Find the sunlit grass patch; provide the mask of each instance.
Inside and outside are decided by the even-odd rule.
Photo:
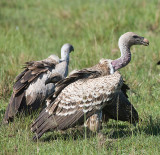
[[[159,34],[160,30],[159,24],[160,18],[159,12],[160,8],[160,2],[157,0],[151,1],[147,0],[121,1],[115,0],[89,1],[83,0],[79,1],[49,0],[44,1],[40,0],[35,1],[31,0],[26,1],[16,0],[9,1],[1,0],[0,3],[0,92],[0,121],[2,121],[12,90],[13,82],[16,76],[22,71],[23,62],[33,60],[41,60],[53,53],[60,56],[60,49],[63,44],[67,42],[73,44],[75,52],[71,54],[70,70],[88,67],[96,64],[102,58],[114,59],[120,56],[120,54],[117,43],[120,35],[128,31],[132,31],[147,38],[150,42],[150,46],[146,47],[142,46],[135,46],[131,48],[132,56],[132,60],[129,65],[124,68],[120,71],[128,85],[132,88],[128,93],[129,99],[137,110],[142,121],[136,126],[131,125],[125,122],[119,122],[111,120],[107,124],[103,124],[103,132],[106,137],[106,141],[103,146],[99,146],[99,139],[96,135],[85,138],[85,133],[83,129],[79,131],[78,129],[68,130],[64,132],[51,132],[47,133],[37,142],[32,142],[32,134],[30,130],[30,126],[32,122],[36,117],[38,113],[31,116],[26,116],[16,117],[14,121],[7,126],[1,124],[0,129],[0,153],[3,154],[92,154],[159,154],[160,128],[159,115],[160,107],[160,99],[159,95],[160,89],[160,67],[156,65],[160,58],[160,50],[159,46],[160,38]]]

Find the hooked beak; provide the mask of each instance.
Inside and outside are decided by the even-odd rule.
[[[149,41],[145,38],[143,38],[142,43],[141,41],[142,45],[147,46],[149,45]]]
[[[72,48],[71,53],[73,51],[74,53],[74,48]]]

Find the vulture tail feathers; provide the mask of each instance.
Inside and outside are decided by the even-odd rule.
[[[35,133],[36,134],[33,138],[33,140],[39,139],[43,134],[51,129],[51,128],[54,129],[57,127],[57,124],[51,121],[55,118],[54,117],[53,114],[51,117],[48,112],[43,112],[43,115],[39,118],[38,116],[38,118],[31,126],[31,131]]]
[[[33,138],[33,140],[39,139],[44,133],[50,130],[56,130],[56,129],[60,130],[64,130],[70,127],[74,127],[76,124],[80,124],[81,125],[85,122],[84,117],[84,113],[82,109],[80,110],[79,110],[74,114],[64,116],[58,115],[49,115],[49,113],[47,112],[43,112],[43,114],[41,114],[40,118],[39,118],[33,123],[31,127],[31,131],[35,133],[36,134]],[[95,110],[92,111],[87,113],[86,114],[86,120],[92,115],[94,114]]]
[[[49,117],[49,114],[47,112],[44,111],[44,112],[43,111],[40,113],[40,116],[33,122],[33,124],[31,125],[31,130],[32,132],[35,132],[48,118]],[[42,112],[43,112],[43,113]]]
[[[21,92],[15,95],[14,92],[12,95],[6,111],[4,116],[3,123],[6,124],[10,122],[8,121],[12,121],[13,118],[17,113],[19,109],[22,102],[24,96],[24,92]]]
[[[9,115],[10,105],[9,103],[8,105],[4,116],[3,123],[4,124],[8,124],[10,119]],[[10,97],[13,98],[13,95]]]

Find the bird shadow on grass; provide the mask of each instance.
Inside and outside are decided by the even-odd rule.
[[[147,135],[152,135],[156,136],[160,135],[160,118],[156,117],[158,118],[153,119],[153,118],[150,114],[146,120],[138,124],[135,127],[132,125],[133,126],[129,125],[116,125],[118,126],[114,125],[115,126],[111,125],[107,125],[107,128],[111,130],[110,131],[105,133],[105,135],[109,138],[114,139],[128,137],[133,135],[136,136],[143,133]]]
[[[102,128],[104,128],[102,132],[106,138],[115,140],[121,138],[129,137],[133,136],[137,136],[140,134],[152,135],[156,136],[160,135],[160,118],[153,119],[152,116],[150,116],[144,121],[143,121],[135,126],[128,124],[119,124],[118,122],[113,124],[107,124],[107,125]],[[44,138],[41,139],[41,142],[45,142],[52,141],[60,139],[67,141],[68,140],[83,140],[85,137],[85,132],[83,127],[79,127],[77,130],[77,128],[73,128],[66,131],[61,132],[54,132],[56,133],[51,132],[46,134]],[[91,133],[87,130],[86,135],[87,133],[87,138],[89,138],[96,135],[96,134]]]
[[[148,119],[143,123],[146,124],[141,126],[143,127],[140,127],[140,131],[141,131],[148,135],[152,135],[156,136],[160,135],[160,118],[158,117],[157,117],[153,119],[154,118],[150,115],[149,114]]]
[[[4,116],[5,110],[6,109],[0,109],[0,123],[2,121]]]
[[[85,137],[83,129],[79,129],[73,128],[65,131],[61,131],[55,132],[55,135],[52,131],[51,133],[46,135],[41,141],[43,142],[52,141],[60,139],[67,141],[68,140],[72,140],[70,139],[74,140],[83,139]]]
[[[0,116],[3,116],[5,112],[5,109],[0,109]]]
[[[45,137],[41,139],[41,143],[42,142],[52,141],[60,139],[67,141],[68,140],[82,140],[86,138],[84,137],[88,138],[92,138],[90,137],[96,136],[96,133],[90,132],[87,128],[85,133],[85,129],[84,127],[80,127],[77,129],[78,128],[73,128],[70,130],[71,129],[61,132],[62,131],[58,132],[54,132],[56,133],[51,132],[47,134],[46,135]],[[112,131],[108,132],[103,132],[103,134],[107,139],[107,137],[111,139],[115,139],[123,137],[126,135],[128,135],[129,131],[127,130],[128,131],[124,131],[122,130],[127,128],[127,125],[120,125],[118,129],[118,132],[115,128],[113,129],[110,130]],[[110,126],[106,126],[110,128],[114,127],[111,125]]]
[[[108,131],[104,132],[104,135],[110,139],[117,139],[121,138],[128,137],[134,134],[135,136],[137,133],[137,128],[132,126],[132,128],[128,127],[131,125],[119,125],[117,122],[117,125],[107,125],[107,130]]]

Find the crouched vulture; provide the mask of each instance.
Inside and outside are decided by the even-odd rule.
[[[62,79],[66,77],[68,73],[69,58],[70,52],[74,50],[73,46],[67,43],[62,46],[61,51],[61,59],[59,59],[59,57],[55,55],[51,55],[47,58],[43,60],[39,61],[36,61],[26,62],[24,69],[16,78],[15,81],[13,88],[13,92],[12,94],[8,105],[4,116],[3,123],[6,124],[10,121],[12,121],[15,115],[22,111],[29,113],[41,107],[45,100],[49,95],[54,93],[55,87],[55,83]],[[53,83],[46,84],[48,79],[52,80]]]

